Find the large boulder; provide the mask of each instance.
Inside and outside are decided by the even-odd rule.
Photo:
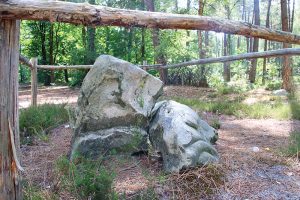
[[[158,97],[161,95],[163,83],[159,80],[138,67],[125,61],[106,55],[102,55],[96,61],[94,65],[86,76],[83,82],[78,99],[77,106],[72,117],[74,126],[73,151],[77,151],[80,153],[86,152],[87,147],[91,147],[90,151],[96,151],[93,154],[103,147],[105,138],[110,138],[111,143],[121,144],[120,149],[122,145],[128,145],[132,139],[129,138],[134,127],[144,129],[148,126],[148,119]],[[120,143],[118,139],[123,137],[126,138]]]
[[[150,123],[149,136],[153,147],[162,154],[164,170],[167,172],[177,172],[182,169],[202,164],[206,164],[210,162],[216,162],[219,158],[216,150],[212,144],[215,143],[218,137],[216,130],[208,125],[205,121],[201,120],[197,113],[187,106],[173,101],[161,101],[156,104],[152,112],[152,119]]]

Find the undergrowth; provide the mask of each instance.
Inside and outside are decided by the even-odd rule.
[[[300,158],[300,132],[293,132],[291,133],[290,134],[289,138],[289,142],[288,146],[282,151],[288,156],[298,156],[296,157]]]
[[[34,136],[38,136],[42,139],[46,140],[48,138],[44,135],[49,129],[57,126],[68,121],[68,114],[66,110],[63,105],[49,104],[42,104],[44,105],[33,106],[20,110],[19,125],[21,133],[21,136],[26,137]]]
[[[265,103],[257,103],[250,105],[237,101],[214,101],[208,102],[197,99],[179,98],[177,97],[173,99],[181,103],[188,105],[197,110],[208,112],[219,113],[217,114],[233,115],[240,118],[246,118],[246,117],[255,119],[270,118],[278,119],[282,120],[287,119],[296,119],[300,120],[300,107],[296,105],[292,102],[288,104],[278,101],[269,104]]]
[[[117,196],[113,190],[112,185],[114,177],[114,174],[106,169],[103,165],[101,159],[95,161],[93,160],[88,160],[80,157],[76,158],[74,162],[69,160],[65,157],[62,157],[57,160],[56,165],[56,173],[59,180],[57,181],[61,184],[59,186],[60,190],[66,190],[71,194],[77,199],[105,200],[117,199]]]

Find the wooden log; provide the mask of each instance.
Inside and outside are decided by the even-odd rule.
[[[0,15],[2,19],[17,19],[40,20],[47,20],[53,22],[63,22],[75,24],[80,24],[94,26],[101,26],[105,25],[112,26],[130,26],[165,29],[179,29],[200,30],[222,32],[230,34],[243,35],[247,37],[255,37],[274,41],[298,44],[300,44],[300,36],[292,33],[274,30],[244,22],[223,19],[214,17],[172,14],[166,13],[152,12],[133,10],[128,10],[99,6],[91,5],[87,3],[75,3],[52,0],[43,1],[37,0],[6,0],[4,1],[0,1]]]
[[[33,106],[37,106],[37,102],[38,88],[37,70],[38,63],[38,59],[36,58],[32,58],[30,62],[32,63],[31,74],[31,105]]]
[[[37,68],[40,69],[56,70],[71,69],[89,69],[93,67],[93,65],[61,65],[57,66],[49,65],[37,65]]]
[[[20,147],[18,119],[18,77],[19,55],[19,36],[20,26],[19,21],[13,20],[4,20],[0,19],[0,92],[0,199],[2,200],[21,199],[21,193],[20,176],[18,172],[18,167],[20,170],[20,164],[18,160],[19,147]]]
[[[93,65],[61,65],[57,66],[49,65],[37,65],[37,68],[40,69],[56,70],[71,69],[89,69],[93,67]],[[156,64],[154,65],[138,65],[138,67],[145,68],[145,69],[150,68],[155,68],[163,66],[162,64]]]
[[[19,57],[19,59],[20,63],[21,63],[28,66],[28,67],[32,68],[33,67],[32,64],[29,59],[24,56],[20,54]]]
[[[240,60],[245,59],[264,58],[281,56],[288,55],[292,56],[293,55],[300,55],[300,48],[289,48],[285,49],[276,50],[261,52],[247,53],[238,55],[230,56],[226,56],[215,58],[210,58],[197,60],[179,63],[177,64],[170,64],[165,66],[157,67],[148,67],[151,68],[176,68],[189,66],[196,65],[204,64],[221,63]]]

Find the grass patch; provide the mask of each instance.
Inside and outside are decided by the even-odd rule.
[[[65,108],[63,107],[66,105],[46,104],[42,104],[44,105],[32,106],[28,108],[20,110],[19,124],[20,130],[22,134],[21,135],[26,137],[28,136],[32,136],[36,135],[41,137],[42,140],[45,135],[45,132],[49,129],[57,126],[68,121],[68,114]]]
[[[296,119],[300,120],[300,106],[299,106],[292,102],[288,104],[277,101],[271,104],[261,103],[257,103],[250,105],[244,104],[238,101],[213,101],[209,102],[196,99],[181,98],[175,97],[174,100],[191,107],[196,110],[221,114],[229,115],[233,115],[240,118],[245,118],[245,117],[257,119],[272,118],[281,120],[288,119]]]
[[[26,181],[24,182],[23,183],[23,188],[22,186],[23,195],[23,199],[26,200],[48,200],[59,199],[52,193],[50,193],[47,191],[46,190],[44,191],[41,189],[30,184],[30,183]]]
[[[76,199],[107,200],[117,199],[117,196],[113,190],[112,185],[114,177],[114,174],[106,169],[103,165],[101,159],[95,161],[89,160],[79,157],[75,159],[75,162],[69,161],[66,157],[62,157],[57,160],[56,165],[56,169],[57,177],[59,177],[60,189],[65,190],[72,194]]]
[[[300,158],[300,132],[293,132],[291,133],[290,134],[289,140],[289,144],[283,151],[283,153],[288,156],[298,156],[296,157]]]

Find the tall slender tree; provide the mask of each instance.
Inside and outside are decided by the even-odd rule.
[[[269,28],[270,26],[270,15],[271,1],[273,0],[268,0],[267,12],[266,21],[266,27]],[[264,58],[263,63],[263,69],[262,82],[263,86],[265,84],[266,74],[266,68],[267,60],[268,59]],[[264,42],[264,51],[267,51],[268,49],[268,42],[266,39]]]
[[[283,82],[282,87],[288,91],[292,91],[292,69],[290,65],[290,58],[289,56],[285,56],[283,57],[282,68],[282,76]],[[287,4],[287,0],[281,0],[281,14],[282,30],[285,31],[290,31],[289,28],[288,9]],[[283,48],[288,48],[291,46],[287,43],[283,43]]]
[[[166,60],[165,56],[161,50],[160,47],[160,36],[159,29],[155,28],[156,29],[152,29],[152,39],[155,52],[155,62],[161,64],[165,65],[166,64]],[[159,71],[160,75],[160,79],[165,83],[163,84],[168,84],[168,73],[167,69],[160,69]],[[153,12],[155,11],[155,7],[154,0],[144,0],[145,5],[148,11],[152,11]]]
[[[251,65],[249,73],[249,80],[251,83],[255,83],[256,77],[257,63],[257,59],[252,59],[251,61]],[[254,24],[256,25],[260,25],[260,11],[259,0],[254,0]],[[253,43],[253,47],[252,52],[258,52],[259,46],[259,40],[258,38],[254,38]]]

